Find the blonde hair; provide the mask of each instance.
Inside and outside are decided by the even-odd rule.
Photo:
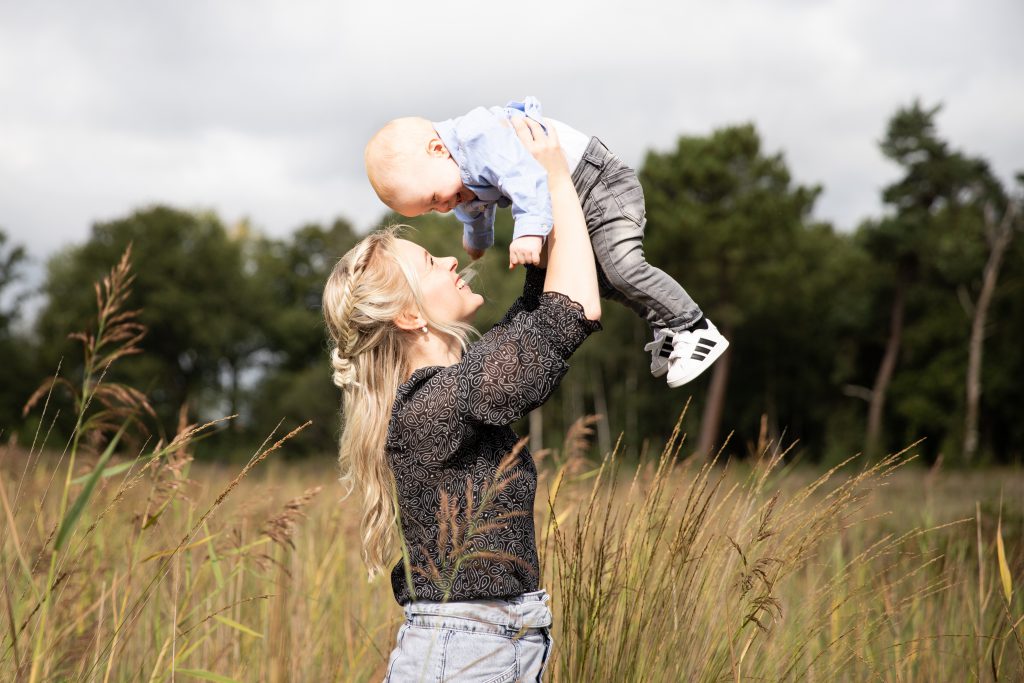
[[[371,578],[384,571],[392,553],[397,519],[395,481],[385,450],[385,442],[393,404],[399,387],[410,374],[410,339],[420,330],[408,331],[397,326],[394,321],[401,313],[415,307],[431,329],[454,339],[464,348],[474,328],[464,323],[432,320],[425,309],[416,272],[398,253],[396,244],[401,226],[393,226],[370,234],[343,256],[333,268],[324,288],[323,311],[330,342],[329,352],[333,381],[342,391],[342,431],[339,446],[339,480],[346,489],[346,496],[355,488],[361,489],[364,501],[364,510],[361,522],[362,556]]]
[[[383,203],[392,208],[397,202],[404,185],[402,181],[402,171],[407,170],[420,160],[424,150],[424,146],[434,132],[433,125],[426,119],[419,117],[402,117],[389,122],[370,139],[364,151],[364,161],[368,178],[373,189]]]

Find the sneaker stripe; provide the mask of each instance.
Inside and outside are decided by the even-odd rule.
[[[700,343],[710,347],[714,347],[717,343],[713,340],[705,339],[706,338],[701,338],[698,343]]]
[[[706,354],[698,352],[694,352],[691,356],[691,359],[699,360],[703,360],[706,358]]]
[[[696,346],[696,350],[701,352],[705,354],[707,354],[711,352],[711,348],[699,344]]]
[[[671,347],[663,346],[658,355],[664,358],[670,358],[672,351]]]

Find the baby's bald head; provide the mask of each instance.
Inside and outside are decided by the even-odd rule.
[[[402,194],[410,174],[414,174],[417,168],[426,157],[428,144],[436,134],[429,120],[419,117],[402,117],[390,121],[371,138],[364,151],[364,161],[368,177],[373,188],[380,199],[390,207],[394,208],[394,204]]]
[[[420,117],[404,117],[390,121],[371,138],[364,151],[364,160],[368,178],[375,192],[385,205],[405,216],[415,216],[431,211],[447,212],[469,198],[462,184],[459,168],[430,121]]]

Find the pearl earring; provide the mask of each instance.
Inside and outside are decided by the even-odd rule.
[[[421,328],[423,333],[426,334],[428,333],[428,327],[425,325]]]

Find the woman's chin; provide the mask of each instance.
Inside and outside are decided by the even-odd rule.
[[[466,295],[469,302],[467,315],[465,317],[464,322],[472,323],[475,316],[484,302],[482,295],[470,292],[470,293]]]

